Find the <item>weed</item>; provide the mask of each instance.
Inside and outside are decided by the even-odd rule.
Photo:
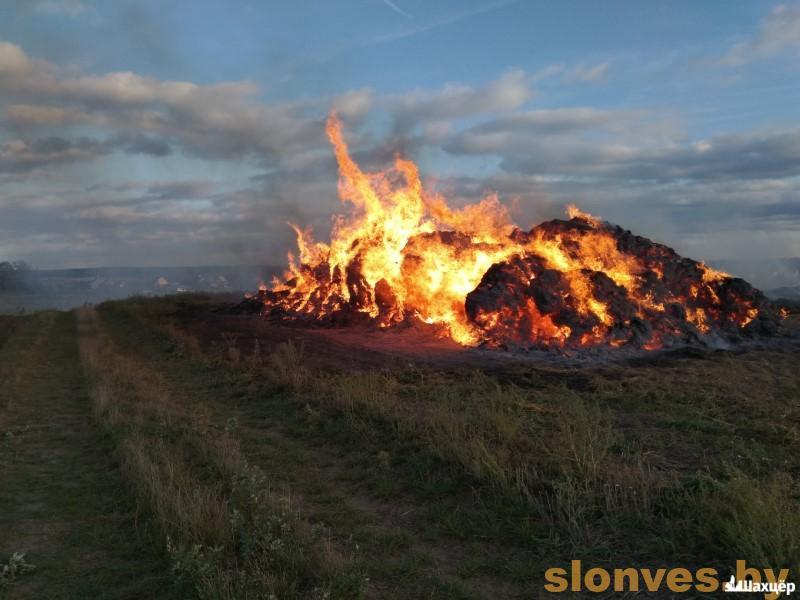
[[[293,390],[302,390],[307,383],[309,374],[303,362],[304,347],[302,341],[299,345],[290,341],[279,344],[276,348],[268,357],[268,373],[276,383],[286,386]]]
[[[0,561],[0,598],[2,598],[2,594],[13,585],[18,578],[34,571],[37,568],[26,560],[25,554],[19,552],[15,552],[5,561]]]
[[[597,403],[589,402],[574,394],[566,394],[557,414],[556,423],[557,433],[552,451],[557,460],[568,463],[580,479],[596,480],[619,436],[613,426],[609,413],[601,408]]]
[[[225,359],[237,366],[241,360],[241,351],[238,345],[238,333],[223,332],[222,334],[224,353]]]

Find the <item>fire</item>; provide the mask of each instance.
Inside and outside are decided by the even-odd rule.
[[[747,297],[751,288],[731,288],[729,282],[742,281],[679,256],[668,248],[634,236],[570,205],[567,209],[570,221],[550,221],[525,232],[517,228],[495,194],[462,208],[451,208],[442,196],[424,189],[416,164],[397,156],[392,168],[375,173],[363,172],[351,157],[337,115],[331,114],[325,127],[339,166],[339,197],[349,210],[334,217],[329,244],[315,241],[311,232],[293,224],[297,240],[297,253],[288,255],[289,268],[282,279],[273,281],[272,289],[259,292],[266,313],[284,318],[334,322],[359,317],[387,327],[414,320],[438,326],[441,332],[462,345],[515,344],[546,346],[590,346],[605,343],[616,347],[630,342],[646,348],[662,347],[664,340],[689,333],[704,335],[722,326],[744,327],[759,316],[758,298]]]
[[[570,219],[575,218],[581,219],[592,224],[596,226],[600,224],[600,220],[592,215],[581,210],[573,204],[569,204],[566,208],[566,212]]]
[[[514,229],[506,210],[495,196],[457,210],[451,209],[441,197],[424,191],[416,164],[398,157],[392,171],[371,174],[363,172],[351,158],[337,118],[332,114],[327,123],[326,132],[334,148],[340,171],[339,192],[341,200],[352,205],[351,214],[334,218],[330,245],[313,241],[311,233],[293,225],[297,238],[299,260],[289,253],[289,270],[283,279],[291,284],[276,282],[272,291],[288,291],[284,305],[293,312],[325,315],[349,305],[387,325],[401,321],[410,315],[428,323],[442,325],[453,339],[464,344],[475,344],[480,338],[464,312],[464,297],[477,286],[489,266],[523,250],[508,237]],[[460,236],[458,245],[449,242],[456,230]]]

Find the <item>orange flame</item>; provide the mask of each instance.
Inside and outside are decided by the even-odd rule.
[[[375,319],[384,327],[411,318],[438,325],[456,342],[473,346],[486,338],[486,333],[500,327],[545,344],[562,345],[571,339],[578,345],[591,345],[605,341],[617,345],[623,342],[609,334],[620,318],[596,292],[598,272],[610,279],[609,285],[634,304],[638,313],[625,319],[666,313],[668,303],[691,303],[682,318],[700,333],[707,333],[717,313],[694,305],[702,298],[704,302],[721,303],[712,285],[728,277],[701,264],[699,281],[687,287],[684,298],[671,292],[655,298],[643,282],[664,279],[658,257],[640,257],[621,251],[609,225],[570,204],[566,211],[577,227],[561,234],[535,229],[528,235],[514,227],[508,212],[494,194],[462,208],[451,208],[441,196],[424,189],[416,164],[397,156],[392,169],[375,173],[364,173],[351,157],[336,113],[329,115],[325,130],[335,152],[340,174],[338,189],[341,200],[349,205],[348,213],[334,218],[330,244],[315,242],[310,231],[292,225],[297,237],[298,257],[289,252],[289,267],[283,281],[273,281],[274,299],[267,301],[290,314],[308,314],[318,319],[347,307]],[[594,324],[580,332],[566,323],[557,322],[529,299],[521,306],[468,317],[464,299],[478,286],[491,266],[518,257],[538,256],[546,268],[559,272],[560,298]],[[744,307],[738,318],[742,327],[759,313],[756,308]],[[664,334],[655,330],[644,347],[658,347]],[[534,282],[536,274],[526,274],[528,285]]]

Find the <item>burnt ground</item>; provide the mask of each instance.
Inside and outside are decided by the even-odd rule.
[[[181,328],[191,332],[208,348],[234,345],[246,357],[257,346],[260,352],[272,352],[278,345],[289,341],[302,346],[308,366],[321,370],[342,369],[402,368],[411,365],[450,370],[473,368],[499,374],[520,369],[541,367],[591,369],[612,366],[664,364],[687,357],[703,358],[720,353],[738,353],[771,349],[791,349],[800,346],[800,313],[793,314],[784,323],[784,331],[778,336],[770,338],[756,338],[736,343],[727,343],[721,340],[710,346],[677,346],[657,350],[597,348],[580,351],[567,349],[514,351],[490,348],[465,348],[454,342],[436,327],[418,323],[383,329],[371,323],[352,324],[348,326],[308,325],[271,320],[255,315],[230,314],[227,299],[221,302],[209,299],[198,303],[194,298],[182,301],[178,297],[175,310],[164,315]]]

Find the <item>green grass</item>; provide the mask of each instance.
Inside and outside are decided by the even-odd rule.
[[[493,371],[407,367],[344,372],[310,368],[313,347],[286,343],[269,352],[223,329],[213,337],[199,335],[195,324],[219,304],[212,298],[183,296],[178,299],[141,299],[108,303],[84,318],[80,338],[89,379],[78,386],[93,402],[95,433],[117,465],[124,497],[135,502],[154,556],[171,563],[170,585],[180,582],[201,597],[250,597],[265,590],[280,597],[453,598],[528,598],[540,595],[544,570],[579,557],[597,566],[713,566],[725,574],[734,560],[800,572],[800,378],[797,351],[782,347],[613,365],[578,367],[513,364]],[[0,352],[22,357],[48,319],[53,315],[17,321]],[[38,569],[19,580],[38,578]]]

